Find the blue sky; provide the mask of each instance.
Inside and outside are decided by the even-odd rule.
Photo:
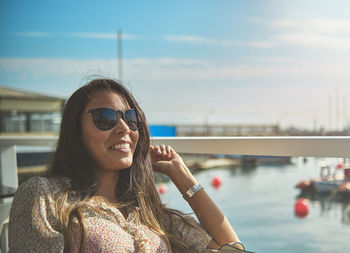
[[[74,1],[54,0],[38,1],[0,0],[0,85],[33,91],[63,97],[67,97],[93,75],[118,78],[116,33],[119,28],[123,30],[123,80],[135,95],[144,109],[150,123],[180,124],[185,123],[280,123],[282,127],[296,126],[310,129],[315,128],[335,129],[348,125],[350,120],[347,96],[350,92],[350,2],[345,0],[317,0],[218,1]]]

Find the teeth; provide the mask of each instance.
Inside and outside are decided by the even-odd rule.
[[[117,144],[113,146],[112,145],[112,149],[126,149],[130,148],[130,144],[128,143],[124,143],[122,144]]]

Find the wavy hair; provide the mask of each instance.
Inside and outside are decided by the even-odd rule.
[[[170,252],[191,252],[171,230],[171,225],[166,228],[164,217],[176,215],[181,217],[188,225],[195,226],[186,219],[180,211],[167,208],[162,204],[155,185],[153,172],[149,156],[150,138],[144,113],[132,95],[123,85],[112,79],[95,79],[78,89],[69,99],[64,109],[58,142],[49,171],[49,176],[60,176],[70,179],[71,187],[63,193],[57,202],[58,206],[58,211],[64,237],[64,252],[70,252],[74,243],[70,240],[74,225],[73,221],[77,221],[79,225],[81,238],[79,248],[82,253],[86,231],[83,210],[89,207],[87,200],[93,196],[97,190],[96,169],[98,167],[96,162],[89,153],[82,140],[81,121],[81,115],[94,94],[100,91],[105,91],[115,92],[126,100],[130,107],[135,109],[140,113],[141,126],[139,130],[139,139],[134,153],[131,167],[120,171],[115,191],[118,201],[118,207],[123,213],[137,212],[139,221],[165,240]]]

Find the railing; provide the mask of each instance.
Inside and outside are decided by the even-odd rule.
[[[252,155],[304,157],[333,157],[350,158],[350,137],[346,136],[329,137],[327,136],[316,137],[311,137],[156,137],[152,138],[151,143],[155,145],[165,144],[170,145],[178,152],[183,153],[212,154]],[[39,146],[54,147],[58,137],[0,137],[0,181],[2,185],[7,185],[16,188],[18,184],[17,173],[16,150],[16,146]]]
[[[153,138],[152,141],[153,145],[166,144],[173,146],[176,151],[182,153],[222,154],[243,155],[285,156],[296,157],[337,157],[346,158],[350,157],[350,137],[328,137],[323,136],[319,137],[172,137],[174,138],[161,137]]]

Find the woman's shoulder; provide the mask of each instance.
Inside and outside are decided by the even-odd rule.
[[[45,194],[52,194],[60,192],[65,190],[69,188],[70,184],[68,179],[63,177],[32,177],[24,182],[19,186],[17,190],[16,195],[24,194],[28,196],[28,194],[40,194],[38,195]]]
[[[33,177],[19,185],[12,203],[9,222],[9,243],[11,252],[53,252],[51,247],[63,248],[63,237],[60,231],[61,226],[57,203],[58,198],[63,189],[67,186],[67,180],[63,178],[37,177]],[[53,250],[56,252],[64,252],[61,250]]]
[[[25,214],[29,215],[36,210],[40,210],[43,208],[50,214],[55,212],[56,208],[56,203],[61,193],[67,189],[69,183],[68,183],[67,179],[63,178],[37,177],[33,177],[20,184],[17,190],[12,203],[11,212],[11,217],[17,217]]]

